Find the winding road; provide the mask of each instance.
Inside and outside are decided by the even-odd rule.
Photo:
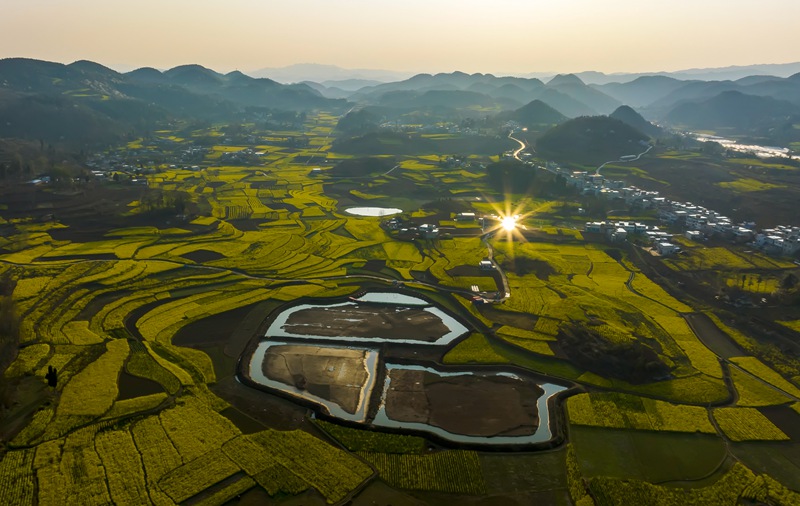
[[[599,175],[602,168],[609,164],[614,163],[627,163],[639,160],[642,156],[648,153],[654,146],[650,144],[646,150],[638,154],[633,158],[623,160],[621,156],[620,159],[608,161],[599,166],[596,170],[595,175]],[[629,154],[624,156],[630,156]]]
[[[514,137],[513,136],[514,131],[513,130],[509,132],[508,138],[519,143],[520,147],[512,153],[512,155],[516,160],[521,161],[522,161],[519,157],[519,153],[525,149],[526,148],[526,144],[522,141],[521,140]]]

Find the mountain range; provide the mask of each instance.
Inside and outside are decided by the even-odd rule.
[[[641,76],[627,82],[588,84],[576,74],[560,74],[546,80],[529,77],[499,77],[489,74],[456,72],[435,74],[419,74],[402,80],[384,83],[368,79],[282,84],[269,78],[255,78],[238,71],[223,74],[198,65],[183,65],[164,71],[144,67],[124,74],[90,61],[79,61],[68,65],[13,57],[0,63],[0,137],[16,136],[39,140],[90,143],[139,134],[169,119],[197,119],[208,121],[264,119],[275,111],[299,111],[322,109],[338,112],[367,107],[375,117],[370,120],[374,124],[402,119],[423,122],[475,120],[490,117],[497,121],[513,121],[537,127],[562,123],[565,119],[587,116],[609,115],[651,136],[662,134],[650,122],[686,130],[710,130],[786,144],[800,140],[800,74],[785,77],[754,75],[734,80],[683,80],[667,76]]]
[[[626,83],[642,76],[666,76],[681,80],[735,80],[754,75],[767,75],[779,77],[786,77],[800,72],[800,62],[780,64],[761,64],[712,68],[695,68],[669,72],[663,71],[636,73],[606,73],[595,71],[576,72],[575,75],[588,84]],[[382,82],[391,82],[406,79],[418,73],[376,69],[349,69],[338,66],[306,63],[281,67],[265,68],[244,72],[254,77],[266,77],[282,83],[295,83],[307,81],[325,84],[326,81],[367,80]],[[529,78],[535,78],[546,81],[558,74],[553,72],[542,72],[520,73],[497,73],[501,75]]]
[[[23,58],[0,59],[0,137],[19,137],[45,140],[49,142],[102,143],[123,135],[140,135],[160,122],[173,119],[229,120],[261,108],[263,116],[269,110],[308,110],[316,108],[329,108],[335,111],[345,106],[345,101],[323,97],[316,89],[304,84],[286,85],[264,78],[254,78],[235,71],[224,75],[198,65],[184,65],[162,72],[152,68],[142,68],[124,74],[90,61],[78,61],[67,65]]]

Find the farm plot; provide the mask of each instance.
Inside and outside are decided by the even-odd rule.
[[[760,497],[766,498],[770,493],[764,481],[759,479],[744,465],[738,463],[718,481],[712,485],[701,488],[684,488],[654,485],[643,481],[623,480],[601,477],[594,478],[590,483],[590,490],[601,504],[615,505],[642,504],[735,504],[743,497],[755,498]],[[782,486],[773,481],[777,486],[775,492],[781,492]]]
[[[716,434],[716,430],[710,422],[705,407],[678,405],[662,401],[614,393],[594,393],[592,394],[581,394],[569,398],[567,405],[568,407],[569,419],[572,424],[612,428],[622,428],[643,430]]]
[[[72,378],[65,386],[59,404],[58,411],[59,415],[79,415],[98,416],[104,414],[111,406],[118,393],[117,386],[117,378],[129,351],[129,346],[126,340],[115,340],[107,343],[105,353]]]
[[[478,454],[474,452],[453,450],[426,455],[395,454],[360,452],[359,454],[377,468],[381,477],[391,485],[401,488],[461,494],[481,495],[486,493],[486,487]]]
[[[800,389],[769,367],[755,357],[737,357],[730,360],[744,370],[780,390],[796,398],[800,398]]]
[[[733,441],[758,441],[768,440],[777,441],[790,439],[765,416],[754,408],[738,407],[740,408],[718,408],[713,410],[713,416],[726,436]]]
[[[731,368],[731,376],[738,395],[737,406],[754,407],[785,404],[790,403],[792,399],[772,388],[768,385],[748,374],[736,368]]]
[[[570,431],[570,436],[581,472],[586,478],[593,479],[601,476],[657,482],[702,479],[715,471],[727,457],[725,445],[718,435],[610,429],[584,426],[573,426]]]

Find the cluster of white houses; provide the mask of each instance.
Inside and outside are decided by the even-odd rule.
[[[626,186],[625,182],[620,180],[609,180],[597,173],[591,173],[584,171],[571,171],[560,167],[551,161],[546,166],[540,168],[564,177],[567,185],[576,188],[584,195],[592,195],[612,199],[620,199],[630,206],[637,206],[644,209],[651,209],[666,201],[657,191],[646,191],[633,186]]]
[[[662,223],[683,229],[687,238],[694,240],[702,240],[707,237],[715,236],[722,237],[741,243],[748,243],[772,255],[794,256],[800,252],[800,227],[781,226],[756,232],[754,222],[735,224],[727,217],[716,211],[690,203],[672,201],[660,196],[658,192],[642,190],[632,186],[626,186],[623,181],[609,181],[599,174],[582,171],[570,171],[559,167],[553,163],[548,163],[546,167],[540,168],[565,177],[567,185],[577,188],[582,194],[615,199],[621,199],[629,206],[644,209],[657,209],[659,218]],[[589,222],[584,229],[588,232],[606,234],[608,238],[615,241],[626,240],[631,234],[639,234],[647,237],[655,249],[662,255],[672,254],[680,249],[670,242],[671,235],[655,227],[633,222]]]
[[[419,237],[425,239],[436,239],[440,236],[440,231],[437,225],[428,223],[422,224],[418,226],[409,225],[399,218],[395,217],[381,223],[382,226],[389,230],[396,231],[399,238],[411,239]]]
[[[661,255],[669,255],[678,252],[679,248],[670,241],[674,234],[661,230],[656,226],[649,226],[638,222],[622,221],[602,221],[598,222],[587,222],[584,229],[588,233],[603,234],[610,240],[614,242],[626,241],[630,235],[638,235],[646,238],[653,248]]]
[[[754,240],[755,246],[763,250],[768,253],[777,254],[788,256],[793,256],[800,252],[800,227],[796,226],[791,227],[787,226],[779,226],[772,229],[766,229],[761,231],[756,235]]]

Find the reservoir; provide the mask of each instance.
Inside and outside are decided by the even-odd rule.
[[[394,208],[372,207],[353,207],[345,210],[348,214],[359,216],[374,217],[382,217],[402,213],[402,209]]]

